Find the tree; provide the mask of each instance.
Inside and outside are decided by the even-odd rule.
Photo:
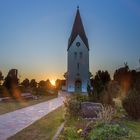
[[[48,93],[47,92],[47,86],[46,81],[42,80],[38,83],[37,93],[41,95],[44,94]]]
[[[21,84],[23,86],[26,88],[27,88],[31,85],[30,84],[29,78],[28,80],[27,78],[23,80]]]
[[[98,100],[100,98],[100,94],[106,86],[109,81],[111,80],[110,75],[108,72],[109,71],[103,71],[99,70],[96,74],[93,80],[93,85],[92,85],[94,88],[94,93]]]
[[[58,79],[57,79],[55,83],[56,83],[56,89],[60,90],[62,86],[62,80]]]
[[[139,88],[140,76],[140,72],[138,72],[135,70],[130,70],[128,65],[126,63],[125,66],[120,68],[116,70],[113,77],[114,77],[114,80],[118,82],[122,89],[125,94],[127,94],[129,90],[135,87],[135,88]]]
[[[0,86],[2,81],[3,81],[4,77],[2,74],[1,70],[0,73]]]
[[[128,82],[129,78],[130,78],[129,67],[126,62],[124,66],[125,67],[122,67],[116,70],[113,77],[114,77],[114,80],[119,82],[119,84],[126,82]]]
[[[100,99],[100,101],[104,104],[111,105],[115,105],[115,101],[114,103],[113,98],[121,97],[121,93],[122,93],[120,86],[118,83],[118,82],[111,80],[113,81],[108,82],[108,84],[107,84],[105,89],[102,91],[101,95],[102,95]]]
[[[9,90],[11,90],[13,88],[17,87],[19,82],[19,80],[17,76],[17,70],[15,69],[11,69],[8,74],[4,81],[3,85]]]
[[[3,85],[4,86],[5,86],[8,91],[9,91],[10,95],[14,97],[17,96],[18,92],[17,93],[17,88],[19,83],[18,74],[18,70],[14,69],[11,69],[8,73],[8,74],[5,79]]]
[[[32,88],[36,88],[37,87],[37,83],[35,79],[32,79],[30,82],[30,87]]]
[[[52,87],[52,85],[49,79],[47,79],[46,82],[47,89],[51,89]]]
[[[129,90],[127,95],[126,96],[123,100],[122,103],[123,107],[130,117],[134,118],[135,119],[140,119],[140,91],[139,91],[135,89],[130,89],[132,90]]]
[[[38,87],[41,88],[46,88],[47,87],[46,82],[47,81],[42,80],[38,83]]]

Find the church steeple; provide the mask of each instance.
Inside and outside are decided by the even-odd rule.
[[[75,19],[72,30],[69,40],[68,45],[68,49],[69,49],[71,45],[77,36],[78,35],[79,35],[84,43],[89,50],[88,40],[86,36],[84,28],[80,14],[79,7],[78,5],[77,7],[77,11]]]
[[[86,35],[82,21],[80,14],[79,6],[78,8],[77,6],[77,10],[74,22],[72,29],[72,31],[69,39],[67,53],[67,70],[66,79],[67,91],[71,93],[74,92],[79,93],[84,92],[82,93],[87,93],[87,85],[91,84],[90,83],[89,70],[89,49],[88,40],[86,36]]]

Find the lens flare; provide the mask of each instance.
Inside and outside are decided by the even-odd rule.
[[[55,80],[52,80],[50,81],[53,86],[55,86]]]

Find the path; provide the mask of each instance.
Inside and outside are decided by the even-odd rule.
[[[62,96],[59,97],[54,99],[41,103],[24,108],[8,113],[1,115],[0,116],[0,140],[5,140],[9,137],[15,134],[23,129],[28,126],[35,122],[37,120],[41,118],[52,111],[59,107],[63,104],[64,97]]]

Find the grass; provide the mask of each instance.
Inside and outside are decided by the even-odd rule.
[[[140,140],[140,121],[131,121],[133,120],[129,121],[128,120],[124,122],[127,127],[133,132],[133,135],[135,138],[131,140]]]
[[[43,96],[39,96],[37,100],[33,99],[22,100],[18,101],[15,100],[11,101],[0,102],[0,114],[8,113],[9,112],[19,109],[29,106],[43,102],[57,97],[57,95],[49,95],[51,96],[47,95],[45,96],[41,95]]]
[[[140,121],[129,120],[125,120],[122,122],[124,126],[125,126],[129,129],[130,133],[130,136],[127,138],[123,138],[120,140],[140,140]],[[69,127],[73,128],[72,127],[76,128],[76,130],[82,129],[83,130],[88,123],[88,121],[81,119],[83,120],[79,119],[72,119],[72,118],[68,120],[67,121],[65,125],[65,129],[67,127],[71,128]],[[65,136],[63,132],[63,130],[60,135],[61,136]],[[80,138],[78,139],[80,140]]]
[[[84,129],[87,125],[89,122],[90,121],[79,118],[69,118],[69,121],[68,119],[65,125],[67,127],[72,127],[72,126],[76,127],[77,131],[79,129]]]
[[[64,109],[65,108],[61,107],[57,109],[47,115],[41,119],[35,122],[35,123],[24,129],[15,135],[7,139],[10,140],[28,140],[26,139],[35,140],[51,140],[55,133],[56,133],[57,129],[61,124],[64,120],[63,118],[64,116]]]

